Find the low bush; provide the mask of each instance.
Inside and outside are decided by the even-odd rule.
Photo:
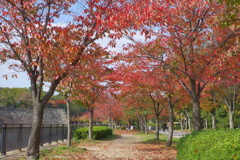
[[[181,128],[181,126],[179,125],[174,125],[173,128],[175,130],[180,130]]]
[[[93,131],[92,136],[93,134],[93,139],[98,139],[96,140],[103,138],[108,137],[106,136],[112,135],[112,129],[108,127],[104,126],[93,126]],[[89,128],[87,127],[83,127],[85,128],[80,128],[76,130],[75,130],[74,134],[74,138],[79,139],[86,139],[88,138],[88,134]]]
[[[74,138],[77,139],[86,139],[88,136],[88,128],[86,127],[82,128],[80,128],[75,130],[74,133]]]
[[[190,134],[185,137],[181,138],[177,145],[178,151],[177,159],[180,160],[231,160],[236,159],[240,160],[240,130],[238,129],[233,130],[225,129],[220,129],[218,130],[205,130],[197,132],[192,132],[194,133]]]
[[[148,122],[147,126],[149,126],[156,127],[156,123]]]

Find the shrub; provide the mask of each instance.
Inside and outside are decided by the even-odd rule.
[[[93,126],[93,131],[92,136],[93,134],[93,139],[99,139],[104,138],[110,135],[112,135],[112,129],[108,127],[104,126]],[[89,128],[87,127],[83,127],[85,128],[80,128],[76,130],[75,130],[74,134],[74,138],[79,139],[86,139],[88,136],[88,132]]]
[[[86,127],[82,128],[80,128],[75,130],[74,133],[74,138],[79,139],[86,139],[88,136],[88,128]]]
[[[149,122],[147,125],[150,126],[155,127],[156,125],[156,123]]]
[[[221,129],[217,130],[205,130],[197,132],[190,134],[185,137],[181,138],[177,146],[178,150],[177,160],[227,160],[238,159],[240,160],[240,130],[238,129],[234,130],[224,129]]]
[[[173,129],[176,130],[180,130],[181,129],[181,125],[175,125],[174,123]]]

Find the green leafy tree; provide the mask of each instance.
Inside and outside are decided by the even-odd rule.
[[[31,91],[29,89],[25,88],[1,88],[0,91],[0,104],[2,108],[32,108]]]

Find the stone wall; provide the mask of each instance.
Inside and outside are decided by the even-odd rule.
[[[32,110],[28,109],[0,109],[0,122],[11,123],[32,123]],[[44,109],[43,124],[66,124],[67,122],[67,117],[66,113],[64,109]]]

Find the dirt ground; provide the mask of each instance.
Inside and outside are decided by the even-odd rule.
[[[87,150],[86,154],[85,152],[81,157],[78,157],[78,159],[91,160],[175,160],[177,152],[176,149],[171,148],[167,148],[165,147],[165,143],[159,144],[140,143],[141,137],[135,133],[137,132],[132,131],[118,131],[114,133],[117,134],[119,138],[110,141],[106,141],[101,143],[95,144],[81,144],[79,147],[88,149]]]
[[[159,144],[143,143],[140,135],[136,135],[137,131],[129,131],[124,130],[120,131],[115,131],[116,137],[115,139],[111,140],[102,141],[98,143],[82,143],[78,144],[78,147],[88,149],[85,153],[73,156],[60,156],[53,158],[59,160],[64,159],[71,160],[73,159],[78,160],[176,160],[177,150],[174,148],[169,148],[165,147],[165,143],[163,142]],[[25,157],[23,151],[21,154],[17,154],[3,158],[4,157],[0,157],[1,160],[15,160],[21,157]]]

